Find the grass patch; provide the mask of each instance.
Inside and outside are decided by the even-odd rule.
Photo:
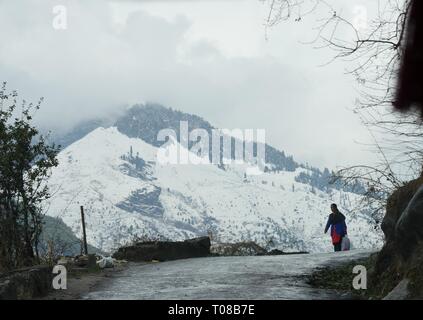
[[[419,300],[423,299],[423,246],[421,243],[414,256],[410,262],[410,265],[407,272],[406,277],[410,280],[408,288],[409,289],[410,299],[419,299]]]
[[[335,290],[340,293],[348,293],[351,299],[359,299],[361,300],[374,299],[378,298],[372,290],[355,290],[353,287],[353,280],[357,275],[352,272],[354,267],[358,265],[365,266],[368,272],[367,275],[369,284],[369,277],[374,264],[375,256],[371,256],[368,258],[360,259],[340,265],[336,267],[325,267],[319,268],[309,276],[307,277],[306,282],[314,288]]]

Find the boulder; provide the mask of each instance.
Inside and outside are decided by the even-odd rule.
[[[398,221],[411,200],[413,198],[417,191],[423,183],[423,176],[417,179],[409,182],[403,186],[399,188],[388,198],[386,210],[386,214],[382,222],[381,227],[385,235],[387,242],[395,241],[395,231]]]
[[[63,256],[64,257],[60,257],[57,262],[58,265],[68,266],[72,266],[74,263],[74,259],[73,257],[69,257]]]
[[[403,253],[409,254],[415,247],[419,242],[423,240],[423,186],[421,186],[409,203],[407,207],[400,217],[397,223],[395,231],[398,245]]]
[[[278,249],[273,249],[271,250],[266,254],[271,255],[282,255],[286,254],[282,251]]]
[[[386,215],[382,224],[382,229],[386,237],[386,243],[376,257],[374,265],[370,274],[370,285],[379,296],[386,296],[386,299],[403,299],[406,295],[406,286],[410,293],[409,297],[423,296],[423,276],[421,278],[423,262],[423,175],[421,177],[410,182],[399,188],[389,197],[386,210]]]
[[[399,219],[396,226],[396,230],[397,238],[407,243],[416,243],[421,240],[423,240],[423,186],[421,186],[409,203],[407,207]]]
[[[147,242],[136,243],[134,246],[128,246],[120,248],[112,257],[119,260],[123,259],[135,262],[156,260],[163,261],[200,257],[205,257],[210,255],[210,241],[209,237],[202,237],[178,242],[163,241]]]
[[[408,288],[409,280],[407,279],[403,279],[390,293],[383,298],[383,300],[406,300],[409,296],[409,292]]]
[[[6,300],[29,299],[41,297],[47,294],[51,288],[52,278],[51,267],[47,266],[35,266],[33,267],[16,270],[0,277],[0,300]]]
[[[79,267],[90,268],[92,268],[96,266],[96,256],[93,254],[89,254],[87,255],[83,255],[75,257],[74,262],[75,265]]]

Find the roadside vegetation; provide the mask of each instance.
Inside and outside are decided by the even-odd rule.
[[[20,101],[16,91],[8,92],[5,82],[0,89],[0,272],[40,263],[39,243],[43,225],[43,202],[51,196],[45,182],[49,178],[51,168],[57,166],[57,156],[59,148],[53,144],[49,144],[46,137],[40,135],[37,129],[33,124],[33,117],[44,99],[39,100],[36,104],[28,103],[24,100]]]
[[[354,261],[335,267],[327,267],[319,268],[308,277],[307,276],[306,282],[313,287],[317,288],[334,290],[342,294],[347,293],[350,298],[359,300],[372,299],[379,299],[384,298],[375,289],[369,288],[366,290],[355,290],[353,287],[353,279],[356,275],[353,272],[353,268],[358,265],[364,266],[370,273],[373,271],[376,257],[375,254],[367,258]]]

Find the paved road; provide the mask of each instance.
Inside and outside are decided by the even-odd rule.
[[[355,251],[342,253],[249,257],[222,257],[200,258],[139,265],[131,265],[129,268],[84,297],[86,299],[339,299],[346,298],[332,291],[310,288],[300,276],[310,274],[316,267],[333,265],[343,261],[349,261],[369,255],[369,252]]]

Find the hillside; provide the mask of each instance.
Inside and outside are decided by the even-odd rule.
[[[331,250],[330,237],[322,234],[330,203],[336,202],[347,217],[352,244],[357,248],[374,248],[380,246],[382,239],[380,234],[374,231],[372,219],[365,213],[348,211],[362,198],[359,194],[327,187],[318,189],[310,184],[298,182],[298,176],[313,175],[313,170],[297,164],[294,170],[271,170],[259,175],[246,175],[248,164],[239,165],[233,164],[222,167],[211,164],[194,165],[164,164],[156,160],[160,149],[147,138],[142,139],[127,131],[112,126],[107,128],[99,127],[67,147],[59,155],[59,166],[53,170],[49,186],[54,193],[48,215],[60,217],[76,234],[80,234],[79,206],[84,205],[87,217],[87,231],[89,243],[108,252],[137,237],[161,237],[178,240],[201,235],[212,234],[213,240],[222,242],[255,241],[261,245],[275,247],[280,249],[318,252]],[[168,148],[183,148],[175,140]],[[135,119],[133,114],[129,119]]]

